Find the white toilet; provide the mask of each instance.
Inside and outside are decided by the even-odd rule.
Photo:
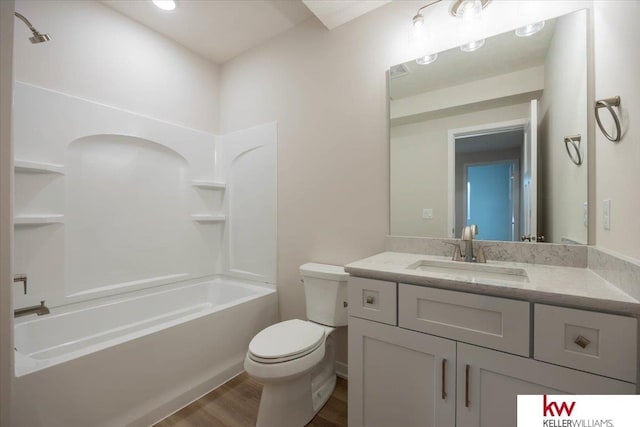
[[[250,376],[263,384],[263,388],[256,427],[301,427],[308,423],[322,407],[334,390],[336,382],[334,363],[334,339],[332,334],[336,327],[347,325],[347,274],[342,267],[312,263],[308,263],[299,267],[304,286],[308,321],[296,319],[280,322],[261,331],[250,342],[244,365],[245,369]]]

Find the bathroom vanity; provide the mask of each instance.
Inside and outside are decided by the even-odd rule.
[[[638,392],[637,319],[640,303],[588,268],[488,260],[487,265],[455,262],[448,257],[410,253],[386,252],[346,265],[345,270],[351,274],[349,285],[349,426],[470,426],[513,427],[516,423],[516,395],[523,394],[631,394]]]

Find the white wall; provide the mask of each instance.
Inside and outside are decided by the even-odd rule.
[[[608,98],[617,95],[621,96],[621,109],[624,131],[622,140],[615,144],[610,142],[596,129],[596,245],[636,259],[640,259],[640,245],[637,240],[640,235],[640,222],[637,217],[640,210],[640,193],[637,186],[640,181],[640,104],[640,57],[637,44],[640,39],[640,1],[610,1],[594,1],[595,84],[596,99]],[[611,199],[611,230],[604,230],[602,217],[603,211],[601,202],[606,199]]]
[[[450,108],[482,102],[487,100],[519,96],[544,90],[544,66],[538,66],[456,85],[428,92],[424,92],[414,95],[390,101],[390,117],[392,121],[396,120],[402,117],[429,113]]]
[[[390,234],[404,236],[440,237],[445,238],[449,236],[448,227],[449,220],[448,213],[448,135],[450,130],[465,128],[473,126],[528,118],[529,112],[529,102],[497,108],[485,109],[471,113],[456,115],[399,126],[392,127],[390,131]],[[423,208],[433,209],[433,219],[425,220],[421,217]]]
[[[424,1],[403,1],[390,4],[329,32],[313,18],[226,63],[222,69],[221,80],[220,127],[225,132],[275,120],[278,122],[278,282],[282,319],[305,316],[304,295],[299,280],[298,265],[308,261],[342,264],[383,250],[383,240],[389,229],[389,182],[386,72],[390,66],[417,57],[421,52],[411,51],[408,46],[408,28],[410,20]],[[530,22],[555,16],[589,6],[591,1],[538,1],[530,2],[496,1],[487,9],[484,21],[468,31],[462,22],[449,16],[447,1],[429,8],[424,21],[439,36],[425,49],[433,52],[445,50],[482,36],[495,35]],[[346,361],[346,348],[339,349],[337,359]]]
[[[219,67],[142,25],[97,2],[83,1],[20,0],[16,2],[16,10],[26,16],[39,31],[48,33],[53,37],[50,42],[33,45],[28,40],[30,33],[22,23],[17,22],[14,47],[15,75],[16,80],[59,91],[162,120],[204,131],[213,132],[218,131],[218,87]]]
[[[0,157],[0,332],[0,426],[10,426],[10,416],[12,384],[14,370],[13,359],[13,324],[12,301],[13,287],[8,284],[12,284],[12,243],[13,235],[12,214],[12,203],[13,158],[11,136],[12,74],[13,70],[12,57],[14,22],[14,0],[0,1]]]
[[[586,244],[588,240],[588,229],[584,222],[584,205],[587,201],[587,181],[588,173],[587,144],[588,139],[587,98],[587,19],[586,12],[560,17],[555,27],[555,32],[548,51],[545,66],[545,88],[539,104],[540,137],[541,155],[539,162],[540,177],[538,190],[542,201],[541,223],[537,232],[545,235],[547,242],[561,242],[563,238]],[[583,164],[579,167],[570,161],[563,143],[564,137],[570,135],[582,135],[582,141],[580,145]]]

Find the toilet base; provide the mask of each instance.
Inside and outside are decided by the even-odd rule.
[[[297,377],[287,379],[283,381],[264,381],[256,427],[302,427],[311,421],[330,397],[336,387],[336,378],[334,366],[334,346],[333,337],[329,336],[325,343],[326,352],[322,361],[316,368]]]
[[[312,382],[310,378],[311,374],[306,374],[292,381],[265,384],[263,388],[256,427],[301,427],[309,423],[330,397],[336,385],[336,376],[328,377],[318,390],[314,392],[310,389]]]

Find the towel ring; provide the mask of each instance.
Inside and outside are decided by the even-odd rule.
[[[580,149],[581,135],[572,135],[564,137],[564,141],[566,150],[569,157],[572,162],[578,166],[582,165],[582,157],[580,153]],[[573,147],[573,150],[570,149],[570,146]]]
[[[604,99],[596,101],[595,106],[595,116],[598,126],[606,138],[613,142],[619,142],[621,139],[621,128],[620,121],[617,114],[612,107],[618,107],[621,101],[620,96],[614,96],[616,97]],[[599,108],[606,108],[609,112],[613,118],[615,123],[616,128],[616,132],[615,137],[609,134],[605,129],[600,119],[599,114]]]

